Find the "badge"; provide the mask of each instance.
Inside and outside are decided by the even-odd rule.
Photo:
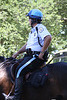
[[[41,34],[44,30],[44,28],[40,27],[39,30],[39,31]]]
[[[36,35],[36,33],[34,33],[34,38]]]

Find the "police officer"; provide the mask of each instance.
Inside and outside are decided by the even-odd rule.
[[[46,55],[45,51],[46,52],[48,48],[51,41],[51,34],[50,34],[45,26],[41,24],[41,23],[43,16],[42,12],[40,10],[36,9],[32,9],[27,15],[29,18],[29,24],[30,24],[32,28],[31,27],[31,32],[29,33],[29,37],[27,42],[19,51],[12,55],[14,56],[11,56],[15,58],[21,53],[26,52],[25,56],[24,56],[23,60],[19,65],[16,70],[16,73],[15,86],[14,98],[11,100],[21,100],[21,96],[23,92],[23,79],[25,74],[32,71],[37,70],[45,61],[46,63],[45,55]]]

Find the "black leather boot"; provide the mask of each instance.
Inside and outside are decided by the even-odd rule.
[[[21,76],[18,78],[16,78],[15,83],[15,89],[14,96],[12,100],[21,100],[22,99],[23,87],[23,77]]]

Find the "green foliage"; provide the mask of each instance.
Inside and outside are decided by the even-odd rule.
[[[64,48],[66,48],[67,45],[65,44],[67,43],[66,39],[67,37],[65,36],[67,31],[66,30],[66,22],[67,20],[63,20],[67,17],[65,11],[66,13],[66,1],[64,2],[63,0],[59,1],[61,0],[47,0],[49,1],[45,0],[0,0],[0,55],[3,55],[7,57],[12,56],[12,54],[20,49],[26,42],[28,37],[28,33],[30,32],[30,28],[29,24],[28,19],[26,16],[27,13],[32,9],[37,8],[35,9],[40,9],[42,11],[43,15],[43,20],[42,22],[47,28],[51,34],[52,35],[52,39],[51,46],[49,48],[50,53],[51,51],[58,50]]]

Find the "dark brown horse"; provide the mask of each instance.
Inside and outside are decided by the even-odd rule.
[[[46,76],[48,76],[46,80],[45,80],[43,85],[41,86],[35,87],[34,85],[30,84],[30,76],[33,76],[35,73],[37,73],[37,72],[33,72],[33,75],[32,75],[32,73],[26,81],[25,81],[23,90],[22,99],[23,100],[67,100],[67,63],[63,62],[59,62],[55,63],[46,65],[45,67],[44,67],[42,68],[46,68],[46,67],[47,65],[47,70],[48,75]],[[10,69],[13,64],[16,63],[16,60],[8,59],[2,59],[5,60],[1,63],[0,64],[0,100],[6,100],[4,97],[3,93],[7,94],[6,95],[10,94],[10,91],[11,93],[12,91],[11,96],[14,91],[14,88],[11,92],[12,86],[13,88],[13,83],[11,82],[10,73]]]

